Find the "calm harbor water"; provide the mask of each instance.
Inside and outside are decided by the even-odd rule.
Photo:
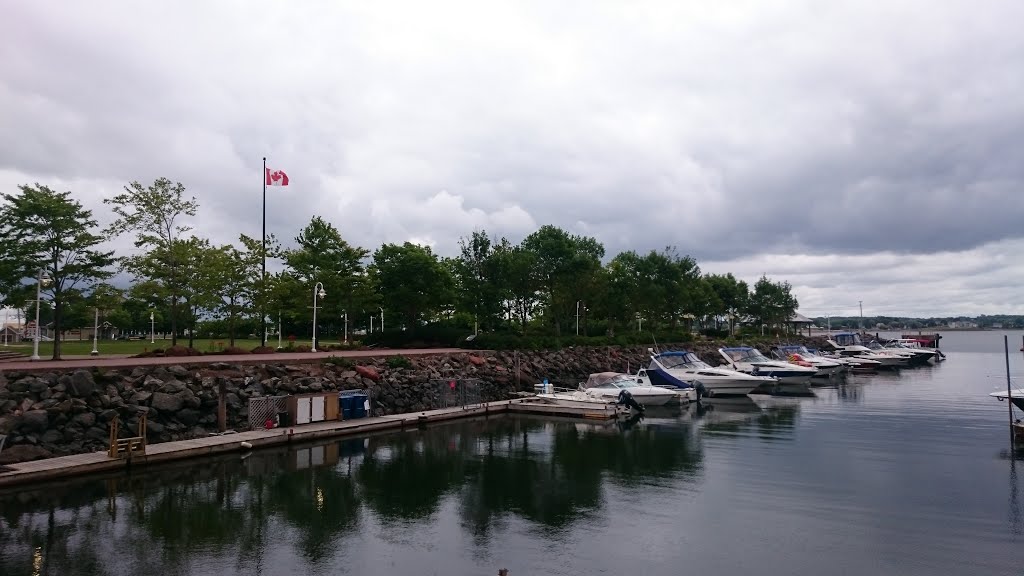
[[[640,421],[610,424],[509,417],[459,422],[435,428],[194,462],[143,473],[0,492],[0,575],[40,574],[191,574],[206,575],[303,574],[488,575],[508,567],[511,576],[546,574],[900,574],[1020,574],[1024,536],[1024,464],[1009,448],[1006,406],[986,394],[1006,386],[1001,332],[946,333],[941,346],[950,359],[937,367],[849,378],[845,384],[815,389],[815,396],[712,404],[710,409],[655,413]],[[1020,333],[1011,333],[1011,371],[1018,380],[1024,371]]]

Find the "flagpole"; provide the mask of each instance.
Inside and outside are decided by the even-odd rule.
[[[261,300],[260,313],[261,323],[265,322],[264,312],[265,298],[266,259],[266,212],[265,208],[266,202],[266,158],[263,156],[263,171],[262,175],[263,189],[262,218],[262,262],[261,285]],[[266,347],[266,333],[264,328],[261,332],[261,347]]]

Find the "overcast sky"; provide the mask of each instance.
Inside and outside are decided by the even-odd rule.
[[[1024,314],[1024,33],[1024,2],[1006,1],[576,2],[315,2],[225,1],[69,2],[37,1],[9,3],[0,42],[0,188],[35,182],[73,192],[107,222],[102,202],[132,180],[150,183],[160,175],[183,183],[202,205],[194,229],[216,242],[231,242],[240,232],[259,237],[262,161],[289,174],[291,186],[268,191],[267,231],[289,240],[316,213],[333,222],[349,242],[372,249],[385,242],[415,241],[454,256],[459,237],[481,228],[516,242],[545,223],[599,238],[610,256],[627,249],[645,251],[673,245],[696,258],[704,271],[733,272],[752,283],[762,274],[792,283],[805,315],[855,315],[860,300],[866,315]]]

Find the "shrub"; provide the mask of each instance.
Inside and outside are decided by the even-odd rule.
[[[251,354],[273,354],[277,351],[273,348],[268,346],[257,346],[251,350]]]
[[[412,363],[407,357],[400,355],[390,356],[386,359],[386,363],[389,368],[394,369],[403,368],[407,368],[411,367]]]
[[[203,354],[197,350],[199,349],[187,347],[180,345],[176,345],[165,349],[164,356],[182,357],[183,356],[203,356]]]
[[[301,344],[293,347],[291,346],[288,347],[288,351],[301,352],[311,352],[311,346],[306,344]]]
[[[336,366],[343,368],[352,368],[355,364],[350,360],[346,358],[342,357],[332,356],[324,360],[324,363]]]
[[[246,354],[250,354],[250,351],[242,348],[236,347],[227,347],[220,353],[225,355]]]

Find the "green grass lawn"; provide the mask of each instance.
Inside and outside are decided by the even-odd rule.
[[[132,341],[121,341],[101,340],[98,344],[99,355],[116,354],[127,354],[131,355],[155,349],[164,349],[172,345],[170,340],[162,340],[158,338],[152,345],[148,339]],[[92,341],[64,340],[61,346],[62,356],[89,355],[92,349]],[[194,343],[194,348],[202,352],[213,352],[228,347],[228,339],[197,339]],[[8,349],[31,354],[33,343],[29,342],[10,343]],[[260,345],[259,340],[236,339],[235,346],[243,349],[250,350]],[[53,342],[40,342],[39,349],[40,356],[45,359],[52,356]],[[267,342],[270,347],[276,347],[277,343],[275,338]],[[187,338],[178,340],[179,345],[188,346]],[[297,340],[296,344],[305,343]],[[4,349],[0,344],[0,351]]]

